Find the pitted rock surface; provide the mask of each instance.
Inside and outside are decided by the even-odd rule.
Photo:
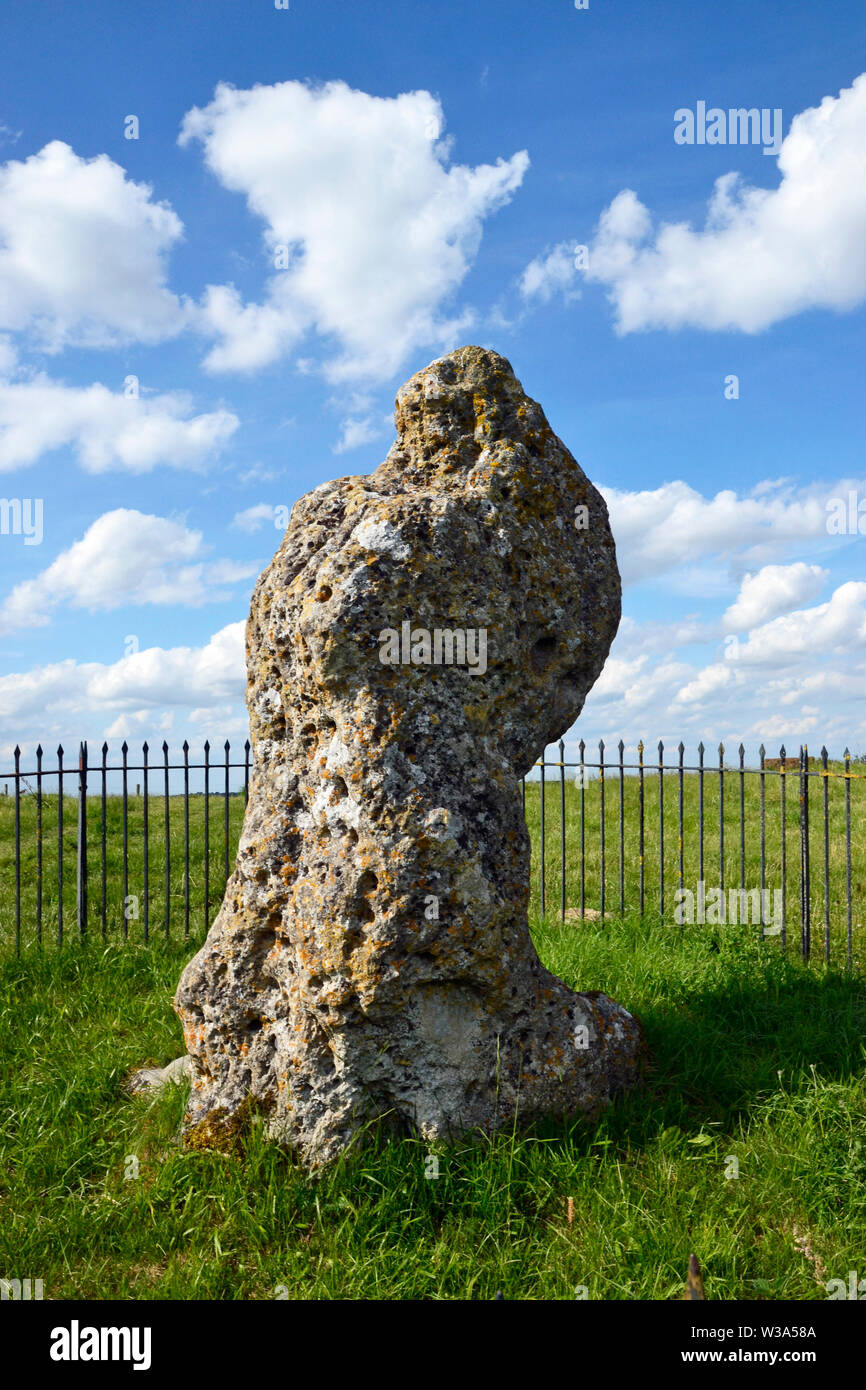
[[[377,1117],[434,1141],[541,1115],[588,1114],[638,1078],[644,1052],[639,1022],[600,992],[576,994],[541,965],[527,930],[530,850],[519,784],[542,751],[573,723],[602,667],[620,619],[620,581],[605,503],[499,354],[468,346],[434,362],[400,389],[396,403],[397,440],[375,473],[326,483],[295,503],[282,545],[256,585],[247,630],[248,703],[255,760],[235,869],[205,944],[183,973],[175,1000],[193,1063],[185,1136],[191,1144],[222,1147],[256,1106],[264,1109],[268,1134],[314,1165],[332,1158]],[[433,664],[428,634],[459,631],[486,635],[486,665],[479,659]],[[388,630],[414,642],[388,661]]]

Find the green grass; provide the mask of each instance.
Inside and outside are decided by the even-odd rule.
[[[642,1016],[655,1063],[646,1085],[590,1125],[559,1122],[441,1150],[438,1177],[427,1179],[427,1145],[377,1139],[314,1179],[252,1130],[238,1159],[183,1151],[177,1141],[184,1091],[151,1100],[126,1094],[122,1080],[138,1065],[165,1063],[182,1051],[181,1031],[170,1002],[179,974],[219,904],[243,818],[243,797],[230,797],[227,842],[222,797],[211,797],[208,901],[205,905],[203,796],[189,799],[189,880],[183,800],[169,798],[169,928],[166,942],[164,799],[151,798],[146,948],[142,799],[129,796],[127,884],[122,873],[122,802],[107,798],[106,941],[102,941],[101,805],[88,800],[89,917],[86,942],[77,940],[75,882],[76,802],[64,798],[64,947],[56,948],[58,797],[43,797],[42,951],[37,943],[37,799],[21,798],[21,958],[15,959],[14,798],[0,796],[0,1005],[5,1039],[0,1131],[0,1277],[43,1278],[47,1297],[273,1298],[281,1285],[291,1298],[492,1298],[572,1298],[583,1285],[591,1298],[673,1298],[681,1293],[689,1252],[699,1254],[710,1298],[824,1299],[824,1281],[864,1268],[866,1221],[866,997],[863,982],[866,831],[863,779],[851,780],[854,972],[799,962],[799,805],[797,776],[787,778],[788,951],[749,928],[671,925],[679,852],[678,779],[664,777],[665,914],[659,918],[659,777],[648,772],[645,785],[644,919],[639,916],[638,781],[625,779],[624,916],[560,925],[560,788],[555,776],[546,789],[544,879],[548,917],[541,916],[540,791],[528,783],[525,810],[533,842],[533,931],[544,962],[575,988],[602,988]],[[725,778],[725,885],[760,884],[760,780],[744,779],[746,853],[740,865],[739,779]],[[846,943],[844,782],[829,784],[832,960],[842,965]],[[601,905],[600,796],[597,781],[585,791],[583,890],[588,909]],[[823,785],[811,782],[813,944],[820,956],[824,926]],[[619,914],[619,784],[615,776],[605,786],[605,910]],[[570,781],[565,788],[566,905],[581,902],[581,795]],[[683,882],[694,889],[699,875],[698,779],[686,775],[683,790]],[[765,787],[766,885],[781,883],[780,780],[768,774]],[[704,801],[704,879],[719,883],[718,774],[706,773]],[[574,1198],[575,1221],[567,1224],[567,1198]]]
[[[0,1276],[43,1278],[46,1297],[271,1299],[283,1285],[291,1298],[465,1298],[571,1299],[582,1284],[593,1299],[659,1299],[680,1297],[690,1251],[701,1259],[710,1299],[824,1299],[824,1280],[864,1269],[866,1222],[866,995],[860,976],[804,964],[745,928],[682,928],[630,917],[622,921],[560,924],[535,920],[535,937],[544,962],[573,986],[605,989],[641,1015],[655,1062],[644,1090],[621,1099],[593,1124],[557,1122],[439,1151],[439,1178],[426,1179],[427,1145],[376,1138],[319,1177],[311,1177],[252,1129],[238,1158],[186,1152],[176,1142],[184,1091],[153,1099],[127,1095],[122,1080],[137,1065],[165,1063],[181,1051],[181,1032],[169,1002],[190,945],[92,942],[7,956],[0,963],[0,1005],[3,1031]],[[566,1220],[567,1197],[574,1198],[575,1223]],[[725,1178],[734,1157],[740,1177]]]

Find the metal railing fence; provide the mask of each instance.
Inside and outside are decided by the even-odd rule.
[[[853,873],[865,851],[866,820],[862,800],[852,808],[852,782],[861,790],[866,774],[852,770],[850,752],[834,767],[823,747],[819,763],[801,746],[797,758],[768,759],[762,745],[759,767],[747,767],[742,743],[736,766],[726,766],[724,744],[718,746],[718,761],[708,762],[703,742],[697,746],[698,763],[687,765],[682,741],[675,762],[665,763],[663,742],[657,744],[657,759],[647,761],[645,743],[637,743],[637,762],[627,762],[622,739],[614,761],[606,760],[604,740],[592,762],[581,739],[578,761],[567,761],[561,740],[558,761],[539,760],[536,779],[523,778],[523,805],[533,844],[533,904],[544,915],[558,899],[559,918],[656,912],[663,922],[686,890],[720,894],[760,894],[760,936],[779,935],[784,948],[796,928],[803,960],[811,959],[816,930],[829,963],[834,936],[851,966],[862,912],[862,885]],[[198,925],[205,933],[228,880],[249,790],[251,745],[243,743],[243,761],[232,761],[228,739],[220,761],[211,761],[211,743],[204,742],[202,762],[190,762],[189,742],[182,744],[182,762],[171,762],[165,740],[160,761],[151,763],[145,741],[140,762],[129,762],[129,745],[121,744],[121,762],[109,763],[107,742],[98,763],[90,765],[87,743],[80,744],[77,767],[65,767],[63,746],[58,747],[56,767],[45,767],[42,745],[36,749],[35,769],[22,768],[20,748],[15,747],[13,771],[0,774],[8,797],[0,796],[0,938],[21,950],[22,932],[41,945],[47,932],[61,944],[71,915],[82,939],[95,929],[105,939],[118,922],[123,941],[136,921],[146,943],[155,927],[167,937],[180,918],[185,940]],[[781,921],[767,919],[769,891],[779,895]],[[56,836],[56,865],[49,867],[46,834]],[[559,837],[548,835],[551,811],[559,813]],[[794,887],[799,908],[790,911]],[[830,794],[839,783],[845,795]]]

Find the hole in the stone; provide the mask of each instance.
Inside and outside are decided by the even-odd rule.
[[[373,892],[378,885],[378,879],[376,874],[370,870],[365,870],[360,879],[358,887],[360,892],[365,895]]]
[[[539,673],[546,671],[555,657],[559,643],[555,637],[547,635],[537,640],[530,651],[530,662],[534,672]]]
[[[358,840],[358,835],[356,830],[350,828],[343,837],[344,844],[351,846],[355,845]]]
[[[245,1030],[250,1033],[256,1033],[261,1031],[263,1025],[261,1017],[254,1017],[249,1019],[245,1025]]]
[[[332,793],[332,800],[345,798],[348,794],[348,788],[342,776],[337,775],[330,779],[330,785]]]
[[[320,587],[316,595],[316,600],[319,602],[325,602],[332,596],[332,588],[326,584]]]
[[[362,933],[356,929],[350,928],[346,930],[343,943],[343,951],[344,957],[348,957],[361,945],[363,938]]]
[[[367,900],[363,899],[359,905],[357,915],[362,922],[368,923],[374,920],[375,915],[371,906]]]

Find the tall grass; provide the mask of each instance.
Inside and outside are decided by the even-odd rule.
[[[122,1080],[134,1066],[165,1063],[183,1047],[169,999],[189,950],[180,943],[81,945],[8,957],[0,964],[0,1021],[6,1041],[0,1107],[0,1275],[43,1279],[47,1298],[277,1298],[487,1298],[572,1299],[584,1287],[591,1299],[678,1298],[690,1251],[699,1253],[710,1298],[821,1299],[825,1281],[861,1267],[866,1229],[866,997],[857,976],[806,966],[742,928],[675,930],[632,917],[603,925],[534,921],[536,940],[544,962],[574,986],[606,989],[641,1015],[654,1058],[645,1088],[619,1100],[594,1125],[559,1120],[437,1150],[438,1178],[423,1141],[376,1138],[313,1178],[252,1129],[237,1157],[185,1152],[176,1141],[184,1090],[153,1099],[128,1096]],[[574,1198],[575,1220],[567,1224],[567,1197]]]

